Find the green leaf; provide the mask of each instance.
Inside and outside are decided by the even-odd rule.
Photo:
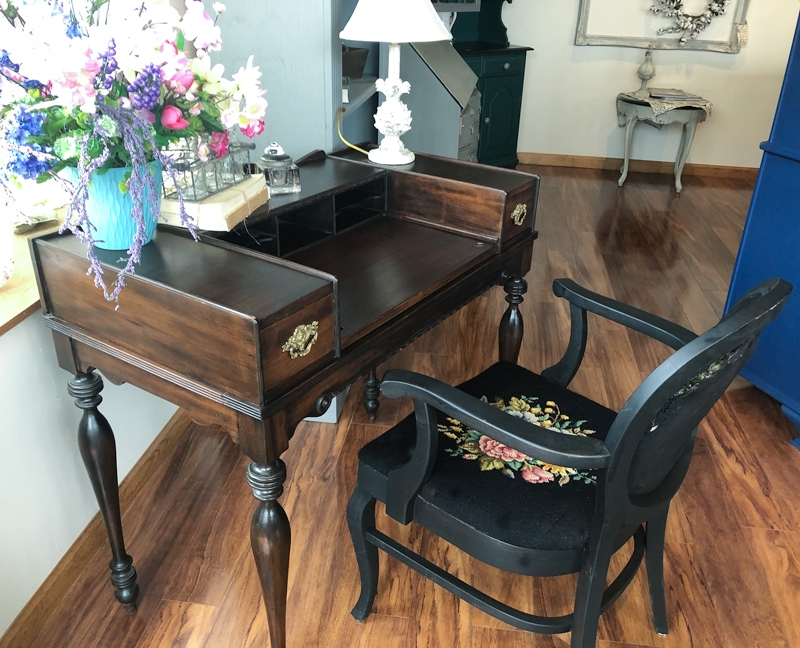
[[[185,43],[185,38],[183,32],[179,29],[178,33],[176,45],[179,51],[183,51],[183,50]]]
[[[87,152],[90,157],[95,158],[99,157],[103,151],[103,143],[97,138],[93,137],[88,140],[87,147]]]
[[[93,14],[98,11],[101,7],[109,2],[109,0],[93,0],[89,10],[89,14]]]
[[[50,172],[40,173],[36,178],[36,182],[37,184],[41,184],[51,179],[51,175]]]
[[[224,132],[224,128],[220,121],[201,112],[199,116],[203,124],[209,132]]]

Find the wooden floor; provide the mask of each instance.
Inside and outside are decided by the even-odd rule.
[[[800,454],[787,444],[794,432],[774,401],[753,387],[743,385],[729,391],[701,427],[692,469],[671,510],[666,549],[666,576],[670,634],[663,639],[654,633],[643,572],[601,620],[598,645],[602,648],[672,647],[679,648],[798,648],[800,642]],[[107,579],[107,551],[100,551],[33,644],[34,648],[138,647],[233,648],[268,645],[263,607],[248,540],[249,519],[256,505],[245,480],[246,460],[220,429],[191,426],[166,465],[123,515],[129,550],[135,558],[141,586],[140,610],[129,618],[114,601]],[[620,191],[613,172],[551,168],[526,169],[542,174],[537,241],[524,311],[526,331],[520,363],[538,371],[557,360],[568,335],[567,309],[551,297],[551,279],[568,275],[590,288],[628,302],[698,331],[715,323],[721,313],[752,188],[739,180],[687,177],[682,196],[675,195],[669,176],[633,174]],[[339,425],[301,424],[285,457],[290,477],[282,500],[293,527],[288,606],[289,647],[472,648],[566,647],[569,636],[535,636],[510,629],[384,557],[374,615],[361,625],[348,615],[357,595],[357,574],[344,519],[345,504],[353,486],[358,448],[410,411],[409,403],[383,400],[376,423],[370,425],[359,403],[360,383],[351,392]],[[502,291],[494,289],[403,351],[388,365],[416,369],[449,381],[461,381],[492,363],[496,356],[496,326],[505,305]],[[617,409],[644,376],[667,354],[664,348],[638,335],[591,318],[589,352],[572,388]],[[572,577],[543,580],[504,575],[479,564],[416,527],[392,524],[381,514],[382,526],[438,563],[490,592],[531,611],[567,612],[575,583]]]

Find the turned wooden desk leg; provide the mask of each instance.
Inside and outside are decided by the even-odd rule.
[[[374,421],[376,417],[379,408],[380,382],[377,378],[375,369],[371,369],[368,374],[364,384],[363,392],[364,398],[364,406],[370,421]]]
[[[283,491],[283,484],[286,478],[286,468],[284,462],[279,459],[271,464],[250,463],[247,472],[247,479],[255,497],[260,503],[253,516],[251,523],[251,544],[262,587],[267,616],[271,648],[286,648],[286,605],[291,532],[289,521],[284,509],[277,501]]]
[[[505,298],[509,305],[502,318],[499,327],[499,360],[516,363],[517,361],[523,337],[524,327],[519,305],[523,300],[523,296],[527,289],[527,283],[523,278],[510,277],[504,285],[504,289],[507,294]]]
[[[139,592],[133,560],[125,551],[120,511],[115,442],[113,432],[107,420],[97,409],[102,400],[100,393],[103,387],[102,377],[92,371],[78,374],[68,384],[68,392],[75,400],[76,406],[84,411],[79,425],[78,436],[80,452],[94,491],[106,528],[113,557],[109,565],[116,597],[130,615],[135,611]]]

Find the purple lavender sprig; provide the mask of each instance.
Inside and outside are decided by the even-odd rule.
[[[84,135],[79,141],[78,183],[72,187],[72,196],[61,232],[69,228],[87,247],[87,259],[91,262],[87,274],[94,275],[94,284],[102,289],[106,300],[118,302],[120,292],[125,285],[125,275],[135,273],[135,267],[141,259],[141,253],[146,237],[144,215],[144,200],[148,199],[154,219],[159,217],[159,198],[154,177],[149,171],[147,157],[151,154],[158,160],[177,186],[177,173],[172,160],[158,149],[150,124],[132,111],[98,103],[98,114],[94,119],[92,133]],[[94,249],[93,227],[86,212],[86,201],[88,197],[88,187],[93,173],[102,167],[108,158],[112,135],[104,126],[104,115],[114,121],[119,135],[131,158],[132,173],[127,183],[133,206],[131,217],[135,221],[136,231],[124,268],[119,271],[111,292],[103,277],[104,271]],[[178,194],[180,221],[198,241],[197,229],[192,218],[186,212],[180,188]],[[102,152],[96,159],[88,156],[88,142],[91,137],[97,138],[102,144]]]
[[[98,56],[101,63],[101,68],[95,78],[95,87],[110,90],[113,84],[115,72],[118,70],[118,64],[115,57],[116,53],[116,44],[114,38],[109,41],[108,49],[103,53]]]
[[[162,84],[161,67],[151,63],[146,66],[133,83],[127,87],[130,99],[136,109],[143,109],[152,110],[158,101]]]

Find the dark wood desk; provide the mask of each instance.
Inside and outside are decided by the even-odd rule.
[[[73,236],[46,235],[31,242],[46,324],[53,332],[59,365],[74,374],[68,390],[84,413],[79,428],[79,446],[106,524],[113,557],[109,567],[116,597],[132,613],[139,593],[132,558],[126,553],[120,518],[114,435],[98,407],[103,383],[95,368],[116,384],[128,382],[181,406],[199,424],[221,424],[251,460],[246,477],[259,504],[251,522],[251,542],[263,590],[273,648],[284,648],[290,524],[279,502],[287,472],[281,458],[298,423],[306,416],[324,413],[334,395],[368,372],[371,407],[376,409],[374,367],[493,285],[504,283],[509,306],[499,326],[500,357],[515,362],[524,333],[518,307],[526,288],[523,276],[530,267],[538,186],[537,176],[422,155],[411,168],[391,169],[322,154],[309,158],[301,167],[302,194],[273,197],[269,210],[259,209],[230,234],[204,235],[198,244],[181,231],[160,226],[154,241],[145,247],[136,275],[128,277],[117,312],[86,275],[85,249]],[[120,253],[96,251],[110,275],[118,270]]]

